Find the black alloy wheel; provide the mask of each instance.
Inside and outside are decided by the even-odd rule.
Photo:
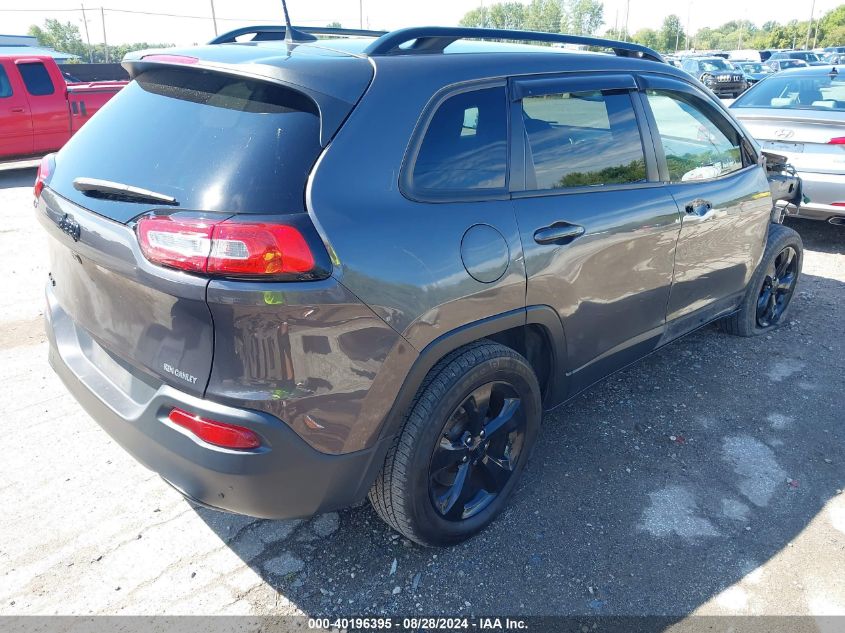
[[[768,328],[778,323],[792,297],[798,277],[798,255],[793,247],[787,246],[776,257],[766,272],[757,302],[756,315],[756,321],[759,328]]]
[[[521,400],[513,387],[505,382],[489,382],[473,390],[453,412],[446,423],[440,442],[434,448],[429,468],[429,493],[437,514],[450,521],[462,521],[475,516],[489,505],[505,487],[511,477],[524,445],[526,420]]]

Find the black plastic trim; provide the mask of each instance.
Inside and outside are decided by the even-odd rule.
[[[666,63],[661,55],[652,49],[641,45],[602,38],[522,30],[497,29],[462,27],[448,27],[425,26],[405,28],[393,31],[382,36],[365,49],[365,53],[371,56],[396,54],[433,53],[441,53],[449,44],[462,39],[490,39],[572,44],[613,50],[617,56],[642,58],[661,63]],[[413,43],[409,48],[402,48],[402,44]]]
[[[398,433],[415,396],[429,371],[446,355],[465,345],[510,329],[532,325],[538,325],[544,328],[552,345],[552,364],[548,384],[553,387],[547,394],[544,406],[548,408],[555,406],[565,398],[568,387],[566,376],[566,340],[562,323],[558,315],[550,306],[542,305],[516,309],[467,324],[440,336],[423,349],[411,368],[382,427],[379,442],[392,438]]]

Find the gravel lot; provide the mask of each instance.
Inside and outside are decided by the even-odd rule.
[[[33,170],[0,173],[0,265],[4,279],[0,305],[0,397],[7,408],[0,424],[4,447],[0,468],[0,614],[351,614],[536,615],[569,614],[845,614],[845,353],[845,231],[841,227],[793,221],[807,246],[804,274],[789,323],[771,335],[750,340],[728,337],[709,326],[590,390],[569,406],[546,417],[539,446],[508,511],[483,535],[450,550],[423,549],[402,540],[383,525],[368,505],[302,522],[269,522],[197,509],[123,452],[70,398],[49,368],[41,320],[45,241],[30,211]]]

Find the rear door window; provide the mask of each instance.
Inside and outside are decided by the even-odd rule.
[[[644,152],[639,128],[630,95],[624,91],[590,91],[525,97],[522,101],[523,120],[528,139],[529,164],[533,163],[536,186],[530,188],[539,190],[645,182],[647,178]]]
[[[176,198],[181,209],[241,213],[293,213],[305,211],[305,183],[320,152],[320,119],[316,104],[301,93],[278,84],[203,71],[163,68],[145,72],[121,91],[85,125],[84,133],[75,135],[61,152],[51,186],[78,204],[119,221],[126,221],[144,211],[144,206],[90,198],[75,190],[72,183],[75,177],[89,177],[131,185]]]
[[[19,63],[17,67],[22,77],[27,90],[31,96],[44,96],[53,94],[55,89],[51,78],[44,64],[40,62]]]
[[[507,183],[507,101],[504,86],[460,92],[448,98],[439,106],[430,121],[416,154],[408,183],[413,193],[425,196],[457,197],[505,190]]]

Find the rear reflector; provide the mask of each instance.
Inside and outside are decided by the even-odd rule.
[[[312,271],[315,266],[314,256],[305,238],[297,228],[291,226],[261,222],[217,221],[195,218],[181,219],[170,216],[148,216],[139,220],[137,227],[138,238],[143,253],[148,260],[158,264],[188,271],[222,275],[254,277],[303,274]]]
[[[259,436],[249,429],[240,426],[228,424],[194,415],[177,408],[173,408],[168,417],[171,422],[189,431],[200,439],[210,444],[231,449],[245,450],[258,448],[261,444]]]
[[[831,206],[841,207],[845,207],[845,202],[833,202],[832,201]]]
[[[54,169],[55,163],[55,153],[44,155],[39,164],[34,185],[34,195],[37,200],[40,196]]]
[[[830,139],[827,144],[841,145],[845,145],[845,137],[837,137]]]

